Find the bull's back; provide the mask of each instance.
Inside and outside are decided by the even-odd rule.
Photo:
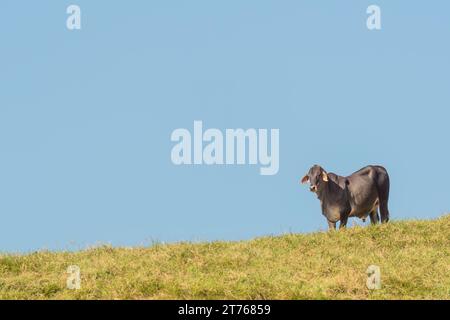
[[[355,172],[351,175],[346,178],[349,180],[353,180],[356,178],[366,178],[366,181],[373,180],[377,185],[386,183],[389,184],[389,176],[387,171],[383,166],[375,165],[369,165]]]

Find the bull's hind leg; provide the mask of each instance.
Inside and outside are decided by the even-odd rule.
[[[379,221],[379,217],[377,208],[376,208],[369,213],[370,220],[372,225],[376,225]]]

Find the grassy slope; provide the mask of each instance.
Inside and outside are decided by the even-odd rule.
[[[310,234],[293,234],[276,237],[265,237],[250,241],[195,244],[184,243],[131,249],[103,247],[75,253],[61,253],[41,252],[24,256],[10,255],[0,255],[0,298],[63,299],[193,299],[222,299],[378,299],[411,299],[450,299],[450,214],[439,219],[431,221],[402,221],[374,227],[356,227],[340,232],[325,232]],[[381,267],[382,277],[382,290],[370,291],[365,286],[365,270],[371,263]],[[82,289],[69,291],[65,286],[67,267],[73,263],[81,267]]]

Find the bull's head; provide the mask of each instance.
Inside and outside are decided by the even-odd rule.
[[[314,165],[308,172],[301,180],[301,183],[307,183],[309,180],[310,186],[310,191],[313,192],[317,193],[317,192],[322,190],[325,185],[326,182],[328,182],[328,177],[327,173],[322,167],[318,165]]]

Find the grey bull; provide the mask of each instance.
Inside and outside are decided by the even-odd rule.
[[[371,224],[377,224],[381,218],[381,222],[385,223],[389,221],[389,215],[388,204],[390,183],[388,174],[386,169],[381,166],[371,165],[363,168],[346,177],[326,172],[320,165],[314,165],[302,179],[302,183],[310,182],[310,191],[315,192],[320,202],[323,215],[327,218],[330,229],[336,229],[336,223],[340,221],[339,229],[345,227],[349,217],[357,217],[364,220],[370,216]],[[380,218],[378,214],[378,208],[380,212]]]

